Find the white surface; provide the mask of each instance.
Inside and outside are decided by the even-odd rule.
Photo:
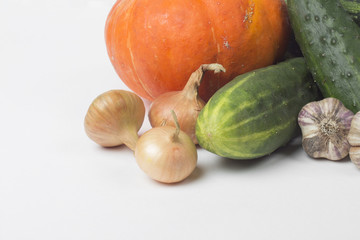
[[[164,185],[151,180],[137,166],[131,151],[124,147],[106,149],[99,147],[88,139],[83,130],[83,120],[89,105],[95,96],[105,91],[118,88],[126,89],[115,73],[107,57],[103,34],[106,17],[112,5],[113,0],[68,0],[56,1],[34,0],[0,0],[0,7],[0,169],[0,239],[4,240],[111,239],[297,239],[342,239],[351,240],[360,239],[360,172],[348,159],[338,162],[309,159],[296,141],[268,157],[251,161],[226,160],[199,149],[198,168],[190,178],[180,184]],[[147,118],[141,132],[150,128]]]

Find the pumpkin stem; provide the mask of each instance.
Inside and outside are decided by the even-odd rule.
[[[192,73],[183,90],[182,91],[185,95],[191,98],[197,98],[198,96],[198,89],[203,78],[203,75],[206,71],[211,70],[215,72],[213,73],[226,72],[225,68],[220,64],[216,63],[211,63],[213,64],[202,64],[197,70]]]

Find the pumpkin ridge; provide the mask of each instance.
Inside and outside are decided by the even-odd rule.
[[[136,68],[133,54],[132,50],[131,41],[131,35],[132,31],[128,31],[127,44],[127,48],[128,48],[131,59],[131,61],[133,72],[137,79],[137,80],[140,84],[147,95],[151,97],[151,99],[152,99],[156,98],[152,95],[150,90],[142,80],[138,74],[137,68]],[[131,8],[131,12],[129,17],[129,21],[127,23],[127,28],[129,29],[130,20],[131,21],[133,21],[133,15],[135,3],[138,1],[134,0]]]
[[[262,15],[263,14],[265,15],[264,17],[267,22],[268,27],[269,26],[272,26],[272,22],[270,21],[270,17],[272,16],[269,16],[268,11],[263,11]],[[273,40],[277,41],[276,43],[274,41],[274,44],[277,44],[277,46],[279,46],[279,42],[277,40],[278,39],[274,39],[273,36],[276,36],[276,34],[273,27],[269,28],[271,31],[271,35],[270,33],[271,39],[271,40],[275,41]],[[277,56],[274,56],[276,60],[277,60],[276,57]],[[276,53],[273,54],[276,55]]]
[[[221,51],[220,48],[220,46],[216,38],[216,35],[214,25],[214,21],[212,21],[211,16],[210,18],[209,12],[206,7],[206,4],[203,0],[201,1],[204,6],[204,11],[206,11],[206,15],[209,23],[211,24],[211,28],[210,28],[211,30],[214,43],[217,49],[216,55],[215,58],[215,62],[218,63],[219,61],[219,55]]]
[[[220,52],[220,47],[216,39],[215,31],[213,26],[212,25],[211,29],[213,37],[214,42],[217,48],[216,58],[216,62],[218,62],[218,56]],[[213,24],[212,21],[211,24]]]

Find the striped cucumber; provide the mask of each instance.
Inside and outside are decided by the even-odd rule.
[[[346,107],[354,112],[360,111],[360,27],[352,20],[350,15],[344,10],[338,0],[288,0],[288,10],[292,27],[297,41],[305,58],[307,64],[316,82],[324,97],[333,97],[339,99]]]
[[[199,115],[196,126],[196,135],[200,146],[209,151],[221,156],[234,159],[251,159],[260,157],[269,154],[281,146],[287,143],[296,134],[298,129],[297,120],[298,113],[305,104],[311,101],[318,99],[318,90],[311,77],[311,75],[307,69],[303,58],[294,58],[284,62],[244,74],[237,77],[215,93],[202,110]]]

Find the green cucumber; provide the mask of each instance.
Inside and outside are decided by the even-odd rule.
[[[339,0],[339,1],[345,10],[351,15],[355,22],[357,22],[358,26],[360,23],[360,0]]]
[[[339,1],[342,6],[352,17],[357,24],[360,25],[360,0],[339,0]],[[284,1],[287,5],[287,0],[285,0]]]
[[[350,15],[344,10],[338,0],[288,0],[288,9],[290,20],[296,39],[305,58],[307,64],[316,82],[324,97],[333,97],[339,99],[346,107],[354,112],[360,111],[360,27],[352,20]]]
[[[311,77],[303,58],[294,58],[277,64],[246,73],[237,77],[216,92],[201,111],[197,120],[196,127],[196,136],[201,147],[209,151],[221,156],[234,159],[251,159],[260,157],[269,154],[286,143],[295,136],[299,129],[297,122],[297,116],[302,107],[307,103],[319,99],[318,90]]]

